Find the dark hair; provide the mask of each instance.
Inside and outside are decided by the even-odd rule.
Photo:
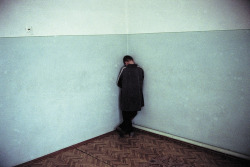
[[[133,62],[133,58],[131,56],[128,55],[124,56],[123,61],[124,65],[126,61],[130,61],[131,59]]]

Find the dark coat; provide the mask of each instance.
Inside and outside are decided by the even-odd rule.
[[[144,72],[142,68],[141,68],[136,64],[130,64],[128,65],[123,67],[120,72],[118,76],[117,85],[121,88],[120,101],[120,106],[122,111],[139,111],[142,109],[140,108],[144,106],[144,101],[142,88],[143,84],[144,76]]]

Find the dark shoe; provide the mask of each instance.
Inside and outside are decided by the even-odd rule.
[[[130,137],[134,137],[134,132],[130,132],[129,135]]]
[[[125,133],[120,127],[117,127],[115,130],[117,131],[120,137],[124,137]]]

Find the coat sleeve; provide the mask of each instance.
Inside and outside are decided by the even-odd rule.
[[[144,80],[144,70],[142,68],[142,80]]]
[[[123,67],[120,71],[119,76],[118,74],[117,85],[118,87],[122,88],[123,72],[123,70],[127,67]]]

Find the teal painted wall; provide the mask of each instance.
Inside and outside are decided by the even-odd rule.
[[[135,119],[135,123],[147,127],[218,147],[249,155],[250,128],[250,103],[250,81],[249,66],[250,30],[233,30],[231,31],[219,31],[197,32],[167,33],[120,35],[72,36],[38,37],[6,38],[0,38],[0,120],[1,124],[0,129],[0,166],[13,166],[39,157],[110,131],[119,123],[118,95],[119,91],[115,84],[119,70],[122,65],[121,59],[127,52],[135,57],[136,62],[144,68],[145,74],[144,90],[145,98],[145,107]]]
[[[250,147],[249,143],[250,139],[250,79],[250,30],[233,30],[231,31],[217,31],[195,32],[169,33],[136,34],[128,36],[128,53],[134,56],[138,62],[145,70],[145,83],[144,87],[145,103],[145,107],[134,120],[136,124],[172,134],[185,138],[241,153],[250,155]]]
[[[248,130],[249,110],[249,74],[245,71],[249,71],[249,30],[235,31],[233,29],[249,29],[249,0],[232,1],[222,0],[218,3],[216,0],[204,1],[189,0],[188,3],[184,1],[160,0],[156,1],[146,0],[108,0],[99,4],[99,0],[76,0],[68,2],[39,0],[35,1],[29,0],[0,0],[0,24],[0,38],[0,47],[0,166],[12,166],[41,156],[91,138],[109,131],[119,122],[117,99],[118,89],[115,85],[116,78],[121,65],[121,57],[128,52],[134,54],[138,63],[144,67],[146,76],[145,81],[145,96],[146,106],[136,119],[136,123],[180,136],[243,153],[249,154],[249,147],[245,145],[249,138]],[[190,31],[182,33],[169,33],[125,35],[97,35],[100,34],[121,34],[171,32],[181,32]],[[210,30],[233,30],[231,31],[218,31],[204,32]],[[79,35],[77,36],[61,36],[63,35]],[[29,33],[28,27],[33,28]],[[45,37],[57,35],[57,37]]]
[[[45,37],[0,38],[0,120],[1,124],[0,129],[0,166],[13,166],[39,157],[105,133],[111,131],[119,123],[118,96],[118,89],[115,85],[118,73],[122,64],[122,58],[126,53],[126,47],[127,43],[125,35],[98,35],[96,36],[67,36]]]

